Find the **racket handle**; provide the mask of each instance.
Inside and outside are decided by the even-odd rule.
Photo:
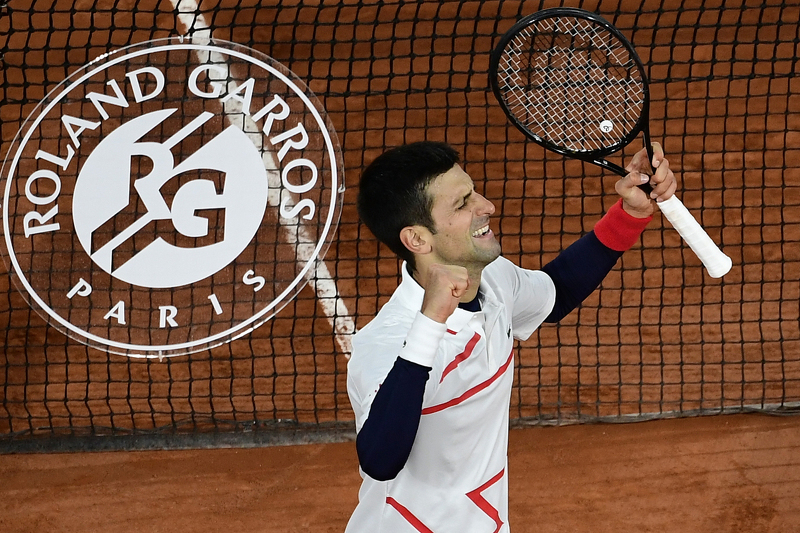
[[[657,204],[664,215],[705,266],[710,276],[714,278],[719,278],[729,272],[732,266],[732,260],[720,250],[707,233],[683,204],[678,197],[674,195],[668,199]]]

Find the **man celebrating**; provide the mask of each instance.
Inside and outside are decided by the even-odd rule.
[[[654,145],[654,176],[645,149],[636,154],[627,169],[630,173],[615,184],[620,199],[593,228],[539,271],[522,269],[504,258],[489,222],[495,206],[475,191],[472,179],[460,166],[458,153],[445,143],[422,142],[393,148],[377,158],[362,174],[358,200],[359,215],[375,236],[402,259],[402,282],[375,318],[355,335],[348,370],[348,392],[356,417],[357,449],[363,480],[357,507],[348,524],[347,533],[491,533],[508,532],[507,493],[507,450],[514,339],[526,340],[543,322],[557,322],[575,308],[598,286],[625,250],[635,243],[654,212],[653,201],[662,201],[673,195],[677,183],[660,146]],[[648,181],[654,190],[649,196],[637,186]]]

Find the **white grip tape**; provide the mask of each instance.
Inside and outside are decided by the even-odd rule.
[[[705,266],[710,276],[714,278],[719,278],[729,272],[732,266],[732,260],[720,250],[702,227],[679,199],[674,195],[668,199],[657,204],[663,214],[690,247]]]

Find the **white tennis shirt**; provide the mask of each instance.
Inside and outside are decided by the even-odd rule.
[[[373,399],[398,356],[417,362],[432,360],[430,376],[425,389],[420,425],[408,461],[394,480],[378,481],[361,472],[363,481],[359,494],[359,502],[347,526],[346,533],[505,533],[509,532],[508,519],[507,449],[509,422],[509,405],[514,371],[514,338],[524,340],[544,321],[554,306],[556,288],[545,272],[525,270],[500,257],[484,269],[480,289],[482,304],[479,313],[457,309],[443,326],[420,314],[424,291],[402,266],[402,283],[375,318],[354,336],[352,355],[348,365],[348,392],[356,417],[356,428],[360,430],[368,416]]]

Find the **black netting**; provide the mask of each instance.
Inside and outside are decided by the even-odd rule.
[[[152,39],[201,33],[254,48],[277,60],[306,82],[326,109],[342,144],[347,188],[338,234],[324,259],[337,291],[324,293],[312,282],[274,318],[249,335],[215,349],[160,361],[113,356],[70,340],[32,311],[8,275],[1,277],[0,441],[18,441],[33,437],[223,432],[284,427],[350,427],[353,418],[346,392],[347,351],[353,328],[365,325],[392,293],[398,281],[398,261],[359,224],[354,203],[361,168],[389,146],[425,139],[446,141],[458,149],[480,192],[497,205],[496,229],[506,256],[525,267],[538,268],[589,229],[615,200],[613,175],[542,150],[511,127],[491,94],[487,79],[489,54],[501,35],[525,14],[560,3],[545,1],[462,1],[454,2],[360,1],[305,3],[297,1],[94,0],[78,3],[56,0],[10,0],[0,5],[0,85],[3,158],[24,120],[42,98],[69,74],[110,50]],[[637,47],[651,79],[651,131],[679,170],[680,197],[734,262],[732,271],[720,280],[710,279],[677,234],[659,216],[592,297],[558,326],[545,326],[519,347],[511,412],[517,423],[622,420],[751,410],[790,411],[800,403],[800,88],[798,74],[800,2],[575,1],[564,4],[596,11],[620,28]]]

